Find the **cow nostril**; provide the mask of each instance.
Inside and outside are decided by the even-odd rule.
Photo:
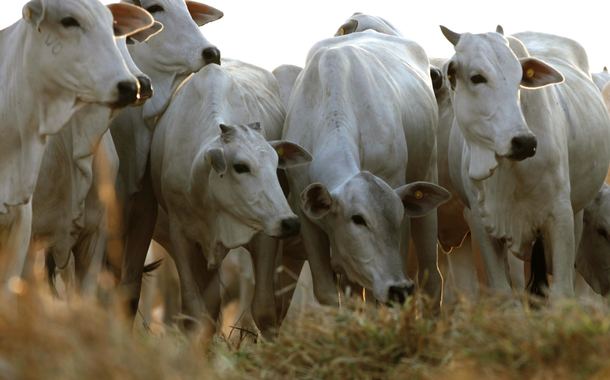
[[[152,97],[154,92],[150,78],[149,78],[145,76],[138,76],[137,78],[140,85],[140,100],[143,100],[148,99]]]
[[[210,47],[203,50],[202,55],[203,59],[206,64],[213,63],[220,65],[221,54],[218,48],[214,47]]]
[[[414,284],[412,283],[407,286],[392,286],[389,288],[388,299],[389,302],[396,302],[402,305],[406,300],[407,296],[413,293],[414,289]]]
[[[536,151],[537,145],[537,140],[535,136],[531,135],[521,136],[514,137],[511,141],[511,152],[508,158],[514,160],[520,161],[530,157],[534,156]]]
[[[119,98],[117,102],[112,105],[115,108],[119,108],[124,107],[137,101],[138,91],[138,84],[134,81],[122,81],[117,84]]]
[[[281,224],[282,236],[280,237],[284,238],[291,237],[297,235],[300,231],[300,227],[301,225],[299,220],[295,218],[293,219],[286,219],[282,220]]]

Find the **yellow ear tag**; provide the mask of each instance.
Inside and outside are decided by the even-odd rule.
[[[532,78],[535,74],[535,73],[534,69],[531,68],[527,70],[526,75],[528,78]]]
[[[208,159],[210,165],[212,165],[213,161],[212,162],[212,157],[209,157],[209,161]]]
[[[417,199],[421,199],[423,197],[423,193],[422,192],[418,190],[418,191],[415,192],[415,198]]]
[[[283,148],[279,148],[277,151],[278,156],[282,157],[281,156],[285,153],[284,152]]]
[[[340,28],[340,35],[343,36],[344,34],[344,29],[342,28]]]
[[[26,12],[26,16],[29,20],[31,17],[31,13],[30,9],[27,9]]]
[[[450,79],[451,79],[451,75],[447,75],[447,78]]]

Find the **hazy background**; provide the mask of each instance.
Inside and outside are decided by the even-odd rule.
[[[317,0],[300,1],[280,0],[248,0],[226,1],[210,0],[207,4],[222,10],[225,14],[224,18],[200,28],[205,36],[221,50],[223,56],[242,60],[272,70],[280,64],[287,63],[303,66],[308,49],[317,41],[334,35],[339,26],[355,12],[362,12],[386,18],[402,31],[404,36],[421,44],[430,56],[447,57],[452,56],[452,45],[443,37],[438,26],[442,24],[457,32],[483,32],[494,31],[497,24],[501,24],[507,34],[530,30],[562,35],[574,39],[582,44],[588,52],[591,72],[599,72],[606,65],[610,66],[610,44],[608,40],[610,22],[610,0],[588,0],[575,2],[514,0],[501,2],[472,0],[450,1],[442,0],[438,1],[354,0],[349,1]],[[21,9],[26,0],[1,0],[0,30],[21,18]],[[119,2],[106,0],[102,3]]]

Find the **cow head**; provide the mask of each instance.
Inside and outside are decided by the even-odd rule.
[[[520,161],[533,156],[536,151],[537,143],[536,136],[529,130],[520,108],[520,88],[536,88],[562,82],[564,77],[551,66],[541,60],[530,57],[518,59],[509,46],[508,40],[499,32],[481,34],[455,33],[441,25],[442,33],[454,45],[455,55],[443,66],[444,74],[450,85],[455,118],[471,151],[469,177],[475,180],[482,180],[491,176],[503,158]]]
[[[138,88],[137,82],[127,69],[114,41],[114,37],[133,33],[148,27],[153,23],[152,17],[146,12],[136,7],[125,5],[114,5],[112,12],[98,1],[90,0],[32,0],[23,7],[23,17],[31,43],[26,48],[27,63],[34,66],[37,74],[31,81],[45,81],[42,85],[42,90],[51,100],[63,97],[59,89],[67,90],[66,94],[75,94],[80,101],[92,103],[101,103],[110,107],[122,107],[137,100]],[[43,124],[42,134],[58,132],[53,130],[46,131]]]
[[[210,165],[207,194],[214,206],[217,217],[216,227],[223,245],[228,248],[235,248],[247,243],[255,233],[262,231],[271,237],[284,238],[298,234],[301,224],[290,208],[279,184],[277,173],[278,168],[283,169],[311,162],[312,158],[310,154],[298,145],[285,141],[266,142],[261,132],[259,123],[245,125],[220,125],[221,133],[203,153],[203,165]],[[201,170],[206,173],[201,166],[201,158],[198,158],[192,172]]]
[[[197,71],[207,64],[212,63],[220,64],[220,52],[216,47],[206,40],[197,27],[219,19],[223,16],[222,12],[212,7],[193,1],[173,0],[124,0],[127,2],[145,9],[152,14],[155,20],[161,23],[164,27],[157,37],[146,44],[130,50],[143,70],[147,72],[148,65],[155,69],[165,72],[173,72],[189,74]]]
[[[605,296],[610,292],[610,277],[609,273],[610,265],[610,186],[604,183],[602,189],[590,203],[584,208],[583,231],[576,259],[576,263],[577,269],[587,282],[596,292]]]
[[[446,190],[434,184],[423,182],[414,183],[392,190],[385,182],[368,172],[360,172],[331,193],[322,183],[315,183],[308,186],[301,194],[301,208],[309,219],[316,220],[324,218],[328,228],[332,252],[331,264],[335,272],[347,274],[348,278],[373,291],[375,297],[382,302],[394,300],[404,301],[406,293],[411,293],[414,288],[413,282],[406,276],[400,250],[401,224],[404,216],[417,217],[425,215],[449,199],[450,195]]]
[[[401,32],[388,21],[383,18],[357,12],[352,15],[337,31],[334,36],[341,36],[350,34],[356,32],[361,32],[367,30],[374,30],[380,33],[389,35],[402,37]]]

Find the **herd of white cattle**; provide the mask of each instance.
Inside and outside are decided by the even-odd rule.
[[[586,52],[577,41],[534,31],[505,36],[501,27],[484,34],[456,33],[442,26],[440,30],[456,50],[450,59],[430,58],[419,44],[406,38],[386,19],[355,13],[334,34],[310,48],[304,68],[284,64],[271,72],[237,60],[220,58],[220,50],[205,39],[198,27],[221,18],[223,12],[192,0],[129,0],[105,6],[97,0],[32,0],[23,7],[23,18],[0,33],[0,244],[2,295],[10,299],[15,282],[28,278],[36,252],[44,250],[50,278],[56,269],[71,268],[78,293],[97,295],[101,272],[112,271],[131,321],[138,310],[147,253],[153,240],[168,252],[177,270],[179,289],[165,293],[180,305],[191,333],[220,317],[224,283],[221,276],[229,251],[242,247],[249,250],[254,281],[244,281],[252,318],[264,338],[273,339],[290,306],[297,276],[308,261],[316,300],[323,305],[339,305],[341,288],[366,289],[378,303],[402,302],[420,286],[438,306],[452,301],[456,290],[477,298],[480,284],[500,293],[525,288],[550,296],[551,301],[591,291],[606,296],[610,291],[610,187],[604,183],[610,163],[610,76],[607,71],[591,75]],[[249,263],[233,259],[237,281]]]

